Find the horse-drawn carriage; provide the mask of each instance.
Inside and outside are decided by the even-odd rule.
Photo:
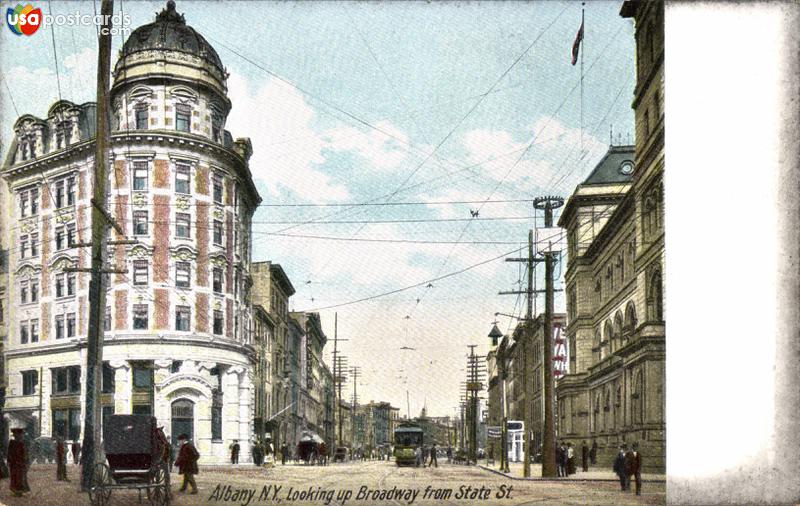
[[[169,444],[163,432],[158,426],[155,418],[147,415],[111,415],[104,422],[103,445],[107,463],[97,463],[94,468],[89,494],[91,504],[103,506],[109,503],[112,490],[137,490],[140,503],[144,494],[152,506],[161,506],[170,504],[169,463]]]
[[[327,455],[327,450],[323,439],[317,434],[310,432],[304,432],[297,445],[297,455],[307,464],[311,464],[324,463],[325,458]]]

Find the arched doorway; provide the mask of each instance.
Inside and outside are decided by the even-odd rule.
[[[173,445],[177,446],[178,442],[177,439],[179,435],[186,434],[189,440],[193,440],[194,414],[194,404],[191,400],[185,399],[180,399],[173,402],[171,406],[171,436]]]

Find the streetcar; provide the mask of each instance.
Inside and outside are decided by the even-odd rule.
[[[397,466],[405,465],[409,465],[413,466],[417,464],[416,450],[420,450],[423,443],[423,430],[418,424],[411,422],[403,422],[394,430],[394,455]]]

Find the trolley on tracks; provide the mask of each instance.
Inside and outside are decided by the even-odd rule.
[[[403,422],[394,430],[394,455],[397,466],[409,465],[413,466],[418,464],[416,453],[423,444],[423,430],[418,424],[411,422]]]
[[[169,460],[168,442],[163,432],[157,425],[156,418],[148,415],[111,415],[104,422],[103,445],[107,463],[97,463],[94,468],[89,494],[91,504],[97,506],[109,505],[112,490],[136,490],[139,495],[139,503],[145,497],[151,506],[162,506],[170,504]]]

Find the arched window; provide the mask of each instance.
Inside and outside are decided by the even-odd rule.
[[[643,385],[643,380],[641,371],[637,371],[635,374],[631,391],[631,416],[633,424],[641,424],[643,421],[644,394]]]
[[[599,424],[600,420],[599,414],[600,412],[601,398],[598,392],[595,397],[595,400],[593,408],[593,426],[595,432],[600,432],[600,428]]]
[[[645,237],[648,238],[655,233],[655,223],[656,205],[652,195],[648,195],[645,199],[642,219],[643,231]]]
[[[660,271],[656,270],[650,277],[650,281],[647,294],[647,315],[649,321],[663,321],[663,303],[662,280]]]
[[[612,427],[613,413],[612,414],[611,398],[610,389],[607,385],[605,388],[604,394],[603,409],[604,429],[608,430]]]
[[[614,344],[612,348],[612,352],[617,351],[622,345],[622,338],[621,338],[623,330],[623,319],[621,311],[617,311],[614,320]]]
[[[623,344],[633,337],[633,335],[637,326],[637,321],[635,307],[633,302],[631,300],[626,307],[625,314],[625,321],[623,335]]]
[[[609,354],[609,348],[613,339],[613,326],[610,320],[607,320],[604,327],[604,331],[603,340],[601,344],[601,360],[606,358]]]

